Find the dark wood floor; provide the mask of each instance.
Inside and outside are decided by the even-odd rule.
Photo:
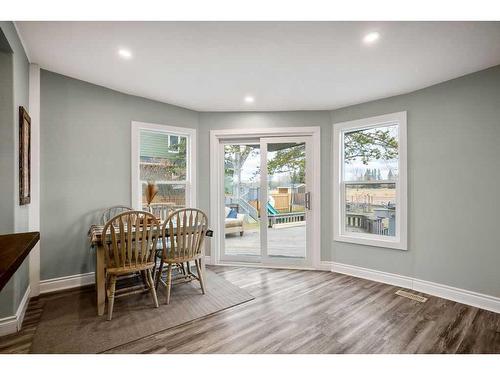
[[[500,353],[500,315],[476,308],[431,296],[427,302],[420,303],[394,294],[398,288],[388,285],[330,272],[229,267],[209,267],[216,273],[254,295],[255,300],[121,346],[109,352],[116,353]],[[22,330],[17,334],[0,338],[0,352],[21,353],[28,352],[45,300],[58,296],[43,296],[30,302]],[[79,293],[75,291],[62,293]]]

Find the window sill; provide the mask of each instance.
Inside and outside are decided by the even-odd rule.
[[[377,238],[370,238],[348,235],[334,235],[334,241],[351,243],[368,246],[379,247],[398,250],[407,251],[407,246],[406,242],[400,239],[390,240],[383,239]]]

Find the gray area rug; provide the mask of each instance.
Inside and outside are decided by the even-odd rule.
[[[99,353],[170,328],[217,312],[253,299],[252,295],[206,269],[206,294],[202,296],[198,281],[176,285],[172,288],[171,305],[165,305],[165,288],[160,286],[158,293],[160,307],[155,309],[150,293],[137,294],[116,299],[112,321],[106,321],[106,314],[100,317],[96,313],[95,291],[91,290],[68,296],[46,301],[40,321],[31,346],[31,353]]]

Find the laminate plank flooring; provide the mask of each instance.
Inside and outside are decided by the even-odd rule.
[[[432,296],[424,304],[394,294],[399,288],[384,284],[330,272],[217,266],[209,268],[222,277],[251,293],[256,299],[243,304],[114,348],[106,353],[500,353],[500,314],[495,313]],[[0,353],[28,353],[45,300],[58,297],[62,294],[79,293],[77,290],[31,299],[22,330],[16,334],[0,338]]]

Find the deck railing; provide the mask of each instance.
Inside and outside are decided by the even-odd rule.
[[[362,229],[368,233],[382,235],[388,235],[388,228],[385,228],[382,221],[382,218],[369,219],[365,215],[357,213],[347,213],[346,218],[346,225],[349,227],[358,228]]]
[[[292,213],[287,213],[279,214],[271,215],[273,214],[268,214],[268,227],[271,228],[275,225],[278,224],[282,224],[298,222],[305,221],[305,212],[296,212]]]

